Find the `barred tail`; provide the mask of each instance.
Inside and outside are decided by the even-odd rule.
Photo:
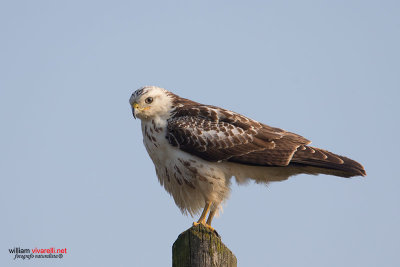
[[[300,146],[293,156],[291,160],[289,165],[295,166],[299,166],[303,167],[306,173],[320,173],[344,177],[362,176],[366,176],[366,172],[363,166],[359,163],[353,160],[346,157],[335,154],[325,150],[308,146]]]

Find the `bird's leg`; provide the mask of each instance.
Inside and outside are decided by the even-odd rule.
[[[212,203],[211,201],[207,201],[204,208],[202,213],[196,225],[201,223],[201,224],[205,225],[206,223],[206,217],[210,209]]]
[[[207,201],[205,205],[204,209],[198,221],[193,223],[194,226],[201,224],[208,228],[211,228],[209,229],[214,230],[211,226],[206,223],[206,217],[209,211],[212,204],[212,202],[211,201]]]
[[[211,210],[211,211],[208,217],[206,224],[207,225],[211,228],[212,228],[211,225],[212,220],[216,212],[216,209],[215,209]]]

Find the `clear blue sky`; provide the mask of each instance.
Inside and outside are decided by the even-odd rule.
[[[193,219],[180,214],[172,199],[158,183],[152,163],[143,147],[139,121],[132,118],[128,100],[132,91],[143,85],[157,85],[199,102],[221,106],[241,113],[270,125],[298,133],[313,141],[313,145],[353,158],[364,165],[369,175],[365,178],[345,179],[327,176],[298,176],[284,182],[263,186],[252,184],[241,186],[233,184],[231,197],[225,206],[222,216],[214,220],[214,226],[237,257],[240,266],[372,266],[400,266],[400,176],[398,172],[400,116],[400,5],[398,1],[245,1],[126,1],[1,1],[0,6],[0,213],[0,266],[171,266],[171,245],[180,233],[191,226]],[[62,259],[35,260],[30,262],[14,261],[7,250],[15,246],[26,248],[66,247],[69,253]]]

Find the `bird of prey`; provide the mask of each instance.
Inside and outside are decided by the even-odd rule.
[[[258,183],[265,183],[285,180],[294,175],[301,174],[324,174],[344,177],[365,176],[366,172],[361,164],[353,160],[316,147],[309,146],[310,141],[299,135],[263,124],[237,113],[219,107],[201,104],[178,96],[162,88],[151,86],[146,86],[135,91],[129,99],[134,118],[140,118],[144,145],[155,166],[156,173],[160,183],[173,198],[176,204],[184,214],[192,215],[202,212],[198,221],[194,225],[201,224],[212,229],[211,221],[223,202],[229,197],[231,178],[234,177],[239,184],[244,183],[249,180],[254,180]]]

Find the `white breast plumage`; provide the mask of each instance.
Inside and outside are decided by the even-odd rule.
[[[210,163],[180,150],[170,144],[166,138],[166,126],[167,122],[162,120],[142,120],[143,141],[147,151],[155,166],[157,176],[161,185],[173,196],[175,202],[183,213],[196,214],[204,208],[204,196],[214,199],[216,203],[220,203],[229,196],[229,190],[225,173],[221,168],[221,164],[215,163],[210,166]]]

